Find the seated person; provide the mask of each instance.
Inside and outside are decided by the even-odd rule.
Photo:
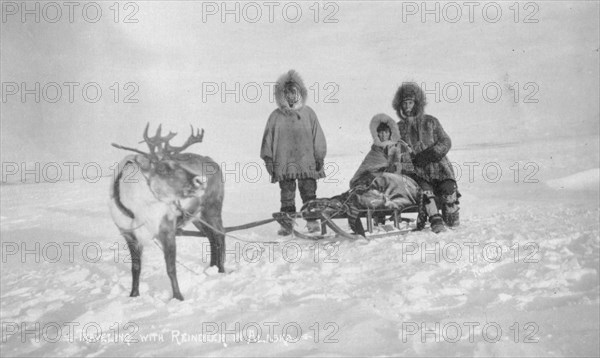
[[[365,232],[360,217],[360,211],[368,209],[401,209],[413,205],[419,205],[419,218],[417,222],[417,228],[422,229],[425,221],[421,212],[422,191],[415,180],[401,173],[406,166],[400,159],[404,156],[402,152],[401,141],[398,127],[391,117],[384,114],[378,114],[371,119],[370,130],[373,140],[371,148],[356,172],[350,182],[350,190],[332,198],[312,200],[303,206],[302,211],[321,211],[332,217],[339,213],[345,213],[348,218],[349,226],[354,233],[364,236]],[[385,221],[385,216],[377,217],[378,212],[373,214],[376,219]]]
[[[436,233],[445,231],[447,227],[456,227],[460,224],[459,215],[459,200],[460,196],[453,168],[447,156],[452,144],[450,137],[445,131],[437,118],[425,113],[425,107],[427,102],[425,93],[417,83],[403,83],[398,89],[394,97],[393,106],[400,120],[398,126],[401,137],[411,148],[408,155],[404,155],[403,162],[413,162],[412,170],[407,170],[408,166],[403,166],[404,174],[409,175],[418,182],[425,195],[424,202],[431,226],[432,231]],[[438,208],[442,208],[440,216]]]
[[[362,175],[367,173],[388,172],[400,173],[401,168],[401,148],[397,145],[400,141],[400,134],[397,126],[393,119],[385,114],[377,114],[371,119],[370,126],[370,132],[373,139],[373,143],[369,152],[350,181],[350,188],[356,187]]]
[[[401,155],[402,157],[401,142],[398,127],[392,118],[384,114],[376,114],[370,122],[370,131],[373,139],[373,143],[369,152],[350,181],[350,190],[339,197],[343,200],[348,202],[349,212],[349,223],[352,230],[357,234],[364,235],[364,230],[358,215],[360,210],[369,209],[398,209],[417,204],[420,196],[420,188],[414,180],[404,175],[400,174],[402,170]],[[385,217],[379,217],[378,221],[383,224]]]

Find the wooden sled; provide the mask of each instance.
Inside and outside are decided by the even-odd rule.
[[[350,233],[340,227],[333,219],[349,219],[348,211],[341,208],[333,211],[328,208],[324,210],[313,207],[309,209],[304,209],[296,213],[290,213],[278,212],[273,214],[273,217],[278,223],[292,232],[294,236],[304,239],[313,240],[320,240],[332,237],[327,232],[328,227],[338,236],[346,239],[353,240],[364,238],[371,239],[383,237],[402,235],[415,230],[415,225],[403,229],[399,225],[403,222],[410,224],[416,223],[416,219],[406,217],[406,213],[418,213],[417,204],[399,209],[368,209],[358,210],[358,216],[359,220],[366,219],[366,230],[364,236],[354,233]],[[319,221],[321,230],[319,234],[306,234],[296,230],[295,219],[314,220]],[[382,233],[374,233],[374,218],[381,218],[382,216],[393,223],[393,229]]]

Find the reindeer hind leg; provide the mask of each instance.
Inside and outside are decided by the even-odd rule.
[[[202,212],[202,220],[209,224],[207,225],[199,221],[195,221],[194,224],[197,228],[206,233],[210,244],[211,254],[210,266],[217,266],[218,272],[223,273],[225,272],[224,266],[225,262],[225,240],[224,229],[221,218],[219,214],[210,210]]]
[[[183,301],[184,299],[180,291],[177,278],[176,267],[176,247],[175,222],[174,222],[165,218],[160,226],[159,233],[159,240],[162,244],[166,266],[168,276],[171,282],[173,297],[179,300]]]
[[[209,235],[209,240],[211,244],[211,266],[217,266],[219,274],[225,272],[224,266],[225,262],[225,239],[224,234],[211,232]]]
[[[139,296],[139,281],[141,270],[141,258],[143,250],[143,246],[134,234],[130,232],[122,232],[122,235],[125,239],[127,243],[130,253],[132,266],[131,265],[132,277],[132,288],[130,293],[130,297],[135,297]]]

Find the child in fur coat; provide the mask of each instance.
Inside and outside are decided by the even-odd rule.
[[[263,136],[260,156],[265,162],[266,167],[273,183],[279,182],[280,190],[281,212],[296,213],[295,205],[296,185],[298,187],[303,203],[316,198],[317,180],[325,177],[323,165],[327,150],[325,137],[315,113],[312,108],[306,105],[307,90],[299,74],[295,70],[291,70],[279,77],[274,90],[274,94],[278,108],[272,112],[267,122]],[[318,231],[320,227],[317,221],[307,221],[308,232]],[[289,229],[282,227],[277,234],[284,235],[290,235]]]
[[[400,136],[397,125],[392,118],[385,114],[381,113],[374,116],[371,120],[369,127],[373,141],[371,148],[357,170],[350,182],[350,188],[354,188],[358,185],[363,184],[369,185],[369,183],[365,183],[365,178],[371,178],[370,174],[381,172],[400,173],[402,169],[401,157]]]

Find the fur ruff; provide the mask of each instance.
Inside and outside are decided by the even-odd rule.
[[[419,85],[413,82],[404,82],[398,89],[395,95],[393,100],[392,105],[397,114],[399,118],[404,119],[408,118],[402,111],[401,105],[404,98],[409,97],[413,97],[415,102],[415,108],[414,106],[415,113],[414,117],[422,117],[425,113],[425,107],[427,103],[425,94],[422,90]]]
[[[284,113],[289,114],[295,114],[295,112],[301,109],[305,105],[307,97],[307,90],[302,79],[298,73],[293,69],[279,77],[277,81],[275,86],[274,93],[275,99],[278,106]],[[293,83],[299,87],[301,97],[299,101],[292,107],[290,107],[285,97],[284,90],[286,84],[291,83],[289,82]]]
[[[373,144],[377,146],[384,147],[391,144],[397,143],[401,139],[398,126],[394,120],[389,116],[385,114],[381,113],[374,116],[371,120],[369,128],[373,139]],[[390,128],[391,132],[391,137],[389,141],[381,142],[377,134],[377,128],[381,123],[385,123]]]

